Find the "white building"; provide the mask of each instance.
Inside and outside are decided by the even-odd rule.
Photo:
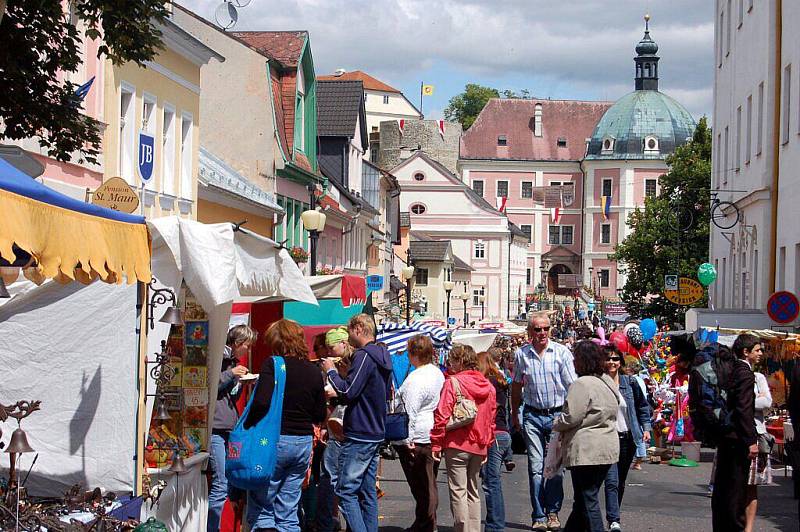
[[[765,309],[767,297],[776,290],[800,291],[800,225],[793,223],[800,198],[800,179],[796,174],[800,161],[800,37],[794,29],[800,24],[800,3],[784,1],[780,13],[776,8],[776,2],[755,2],[751,0],[716,0],[715,23],[715,63],[713,155],[712,188],[719,191],[719,200],[734,202],[739,211],[740,222],[728,230],[711,225],[710,261],[717,267],[718,279],[711,287],[711,301],[716,309]]]

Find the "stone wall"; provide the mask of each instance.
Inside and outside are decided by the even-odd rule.
[[[462,128],[459,122],[445,122],[445,134],[443,139],[439,131],[438,122],[434,120],[406,120],[403,133],[400,134],[398,121],[384,121],[380,123],[380,146],[378,158],[378,165],[385,169],[390,170],[412,155],[414,150],[421,149],[427,155],[443,165],[451,172],[457,175],[457,163],[459,155],[459,147]]]

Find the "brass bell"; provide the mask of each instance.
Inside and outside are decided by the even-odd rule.
[[[183,311],[175,307],[169,307],[159,321],[165,323],[172,325],[183,325],[184,323]]]
[[[4,281],[2,277],[0,277],[0,298],[5,298],[7,299],[11,297],[11,296],[7,289]]]
[[[187,471],[184,460],[179,453],[177,451],[171,465],[167,471],[178,474],[183,473]]]
[[[34,449],[29,445],[26,433],[21,428],[17,428],[12,434],[10,441],[5,451],[7,453],[13,453],[17,454],[34,452]]]
[[[157,404],[157,409],[156,414],[154,419],[161,421],[167,420],[171,419],[171,415],[169,413],[167,409],[166,402],[163,397],[160,397]]]

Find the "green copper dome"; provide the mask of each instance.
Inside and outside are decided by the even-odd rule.
[[[608,109],[596,126],[588,146],[586,159],[661,159],[674,152],[676,148],[690,140],[696,126],[696,122],[687,110],[678,102],[657,90],[637,90],[624,96]]]

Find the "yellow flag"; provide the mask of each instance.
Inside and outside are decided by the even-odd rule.
[[[422,90],[422,94],[426,96],[432,96],[434,92],[434,86],[432,85],[423,85]]]

